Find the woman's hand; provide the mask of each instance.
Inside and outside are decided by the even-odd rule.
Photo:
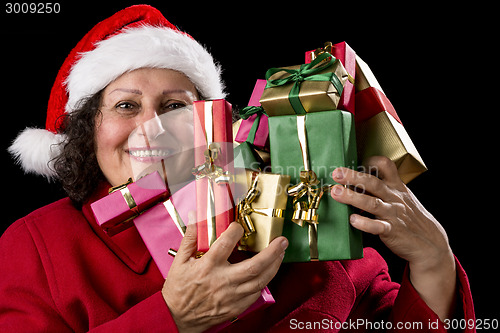
[[[375,216],[371,218],[357,214],[351,214],[350,222],[353,227],[372,234],[378,235],[387,247],[398,256],[408,261],[410,266],[410,280],[422,298],[427,304],[442,320],[452,315],[456,284],[455,261],[445,231],[435,218],[426,210],[400,179],[395,164],[385,157],[376,156],[368,159],[366,163],[368,170],[376,171],[377,176],[359,172],[346,168],[338,168],[334,170],[332,176],[335,181],[343,185],[337,185],[332,188],[331,194],[334,199],[340,202],[352,205]]]
[[[276,274],[281,264],[288,241],[283,237],[279,237],[272,241],[268,247],[253,257],[235,264],[230,264],[227,260],[243,233],[243,228],[237,223],[232,222],[229,227],[214,243],[208,252],[199,259],[195,259],[197,243],[196,225],[190,223],[170,270],[162,290],[163,296],[177,325],[180,332],[197,332],[205,330],[215,325],[231,319],[243,312],[259,298],[260,292]]]

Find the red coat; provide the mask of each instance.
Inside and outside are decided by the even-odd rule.
[[[66,198],[35,211],[11,225],[0,239],[0,332],[148,332],[176,332],[176,327],[160,291],[164,282],[162,277],[135,228],[130,229],[110,238],[96,224],[88,204],[78,211]],[[231,325],[230,329],[239,332],[281,331],[311,328],[316,330],[337,331],[341,328],[360,332],[400,325],[421,322],[423,330],[414,327],[413,331],[426,331],[430,324],[444,326],[419,297],[409,280],[406,271],[401,285],[391,281],[386,263],[375,250],[366,247],[364,259],[348,261],[284,264],[269,286],[277,303]],[[474,319],[473,303],[466,274],[457,260],[458,288],[458,308],[463,311],[462,318]],[[104,194],[100,193],[92,201]]]

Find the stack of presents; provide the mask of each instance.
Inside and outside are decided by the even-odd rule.
[[[248,106],[238,111],[242,118],[233,124],[231,104],[224,100],[198,101],[193,103],[194,157],[193,180],[175,193],[170,193],[165,179],[156,172],[110,190],[110,194],[92,204],[96,220],[111,235],[135,225],[162,274],[166,277],[186,228],[189,211],[196,211],[199,256],[203,255],[233,220],[241,223],[245,232],[238,246],[238,250],[253,253],[261,251],[276,237],[283,235],[290,241],[283,262],[299,262],[356,259],[363,257],[361,232],[350,226],[349,217],[354,208],[336,201],[330,195],[330,187],[335,184],[331,176],[336,167],[357,168],[368,156],[383,155],[395,162],[403,182],[407,183],[427,169],[395,110],[368,66],[346,42],[336,44],[326,43],[324,48],[305,53],[305,64],[269,69],[265,74],[265,80],[257,80]],[[266,287],[257,301],[239,317],[275,302]],[[218,328],[230,325],[229,321]]]

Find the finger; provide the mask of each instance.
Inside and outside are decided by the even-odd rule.
[[[337,182],[344,185],[350,185],[356,187],[357,191],[361,190],[361,193],[368,192],[386,201],[390,201],[394,195],[383,181],[375,176],[366,173],[360,172],[348,168],[340,167],[334,170],[332,174],[332,178]]]
[[[404,185],[400,178],[397,168],[394,162],[388,158],[384,156],[371,156],[364,161],[364,167],[367,168],[367,172],[383,180],[391,187],[401,189],[402,185]]]
[[[267,267],[261,272],[261,274],[250,279],[248,279],[248,276],[245,277],[246,281],[242,281],[239,285],[238,283],[234,293],[243,296],[258,292],[265,288],[267,286],[277,273],[282,263],[282,257],[278,257]]]
[[[243,235],[243,230],[242,226],[238,223],[232,222],[229,226],[211,246],[209,250],[203,257],[203,258],[207,257],[218,262],[225,261],[228,259],[236,245]]]
[[[371,219],[367,217],[356,214],[352,214],[350,217],[350,224],[355,228],[362,231],[375,235],[387,235],[391,232],[392,226],[391,224],[385,221],[375,219]]]
[[[253,257],[236,264],[232,266],[234,270],[231,276],[234,283],[242,283],[246,281],[254,280],[253,289],[250,289],[250,293],[261,289],[267,285],[277,272],[284,256],[284,252],[288,245],[288,241],[285,237],[281,236],[275,239],[263,250]]]
[[[372,214],[377,216],[383,218],[390,216],[391,205],[385,202],[380,198],[365,194],[356,192],[347,188],[342,185],[336,185],[331,189],[331,194],[332,198],[339,202],[351,205]]]
[[[194,212],[189,212],[188,216],[189,222],[187,226],[186,225],[186,230],[183,238],[180,245],[179,250],[178,250],[174,261],[179,262],[184,262],[188,261],[192,257],[194,257],[197,250],[197,227],[194,222],[196,218]]]

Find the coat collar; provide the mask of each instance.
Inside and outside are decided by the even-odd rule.
[[[147,248],[139,234],[135,226],[129,228],[111,237],[103,231],[96,221],[93,213],[91,209],[90,204],[106,196],[111,185],[106,182],[101,182],[97,189],[87,202],[84,203],[82,207],[82,212],[96,234],[118,258],[133,271],[138,274],[143,274],[151,258],[151,256]]]

